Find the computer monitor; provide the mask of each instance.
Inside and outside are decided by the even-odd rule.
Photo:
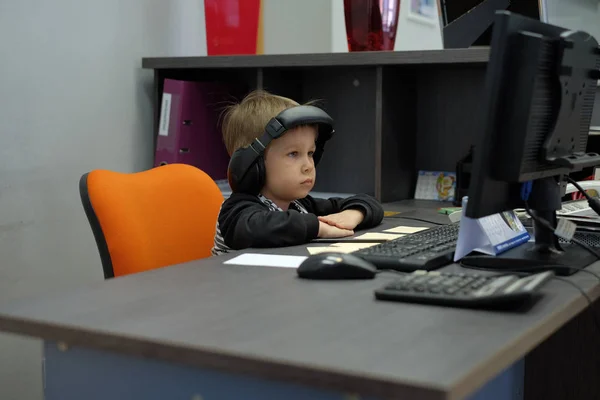
[[[555,227],[557,222],[556,213],[561,207],[561,178],[574,171],[600,164],[600,155],[586,152],[586,148],[600,65],[600,54],[597,41],[588,34],[561,28],[506,11],[497,11],[494,23],[490,56],[482,102],[482,120],[479,143],[475,145],[471,182],[465,216],[477,218],[517,208],[524,208],[526,204],[521,193],[524,184],[532,186],[527,204],[535,216]],[[525,244],[494,257],[473,254],[461,260],[466,265],[503,269],[526,269],[548,267],[562,274],[569,274],[576,271],[565,267],[583,268],[597,260],[596,256],[578,246],[561,244],[547,225],[533,220],[535,243]]]

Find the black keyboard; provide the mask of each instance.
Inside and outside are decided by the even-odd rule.
[[[523,277],[515,275],[485,276],[477,274],[453,273],[441,273],[437,271],[415,271],[396,280],[375,291],[375,297],[379,300],[427,304],[456,307],[487,308],[504,308],[519,307],[534,296],[545,283],[554,276],[553,272],[549,271]]]
[[[452,262],[458,238],[459,224],[455,223],[429,229],[357,251],[352,254],[372,263],[379,269],[392,269],[400,271],[411,272],[417,270],[432,270],[448,264]]]

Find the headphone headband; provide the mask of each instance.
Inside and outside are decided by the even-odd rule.
[[[308,105],[301,105],[285,109],[268,122],[261,137],[254,140],[249,146],[236,150],[231,157],[228,170],[228,178],[230,186],[233,192],[239,192],[251,194],[258,194],[265,183],[264,152],[271,141],[280,137],[287,131],[302,125],[318,125],[318,134],[316,142],[316,147],[313,157],[316,166],[319,162],[323,152],[325,143],[333,136],[333,119],[323,110],[317,107]]]

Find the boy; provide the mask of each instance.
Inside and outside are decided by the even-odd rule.
[[[306,243],[316,238],[339,238],[353,235],[355,229],[369,228],[378,225],[383,220],[383,210],[380,204],[370,196],[359,195],[346,198],[316,199],[308,195],[315,183],[315,167],[313,157],[317,135],[317,127],[305,124],[289,130],[266,146],[264,155],[265,183],[258,195],[234,192],[223,204],[220,211],[212,254],[217,255],[226,253],[232,249],[291,246]],[[227,110],[223,123],[223,134],[225,145],[230,156],[238,149],[247,146],[262,135],[268,122],[282,111],[299,105],[295,101],[263,91],[255,91]]]

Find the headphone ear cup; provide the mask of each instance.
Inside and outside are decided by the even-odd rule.
[[[258,158],[256,165],[257,170],[256,183],[256,194],[260,193],[266,182],[266,168],[264,162],[264,157],[262,156]]]
[[[237,150],[232,155],[228,164],[227,177],[229,185],[233,192],[239,191],[240,183],[239,179],[240,173],[240,158]]]
[[[263,158],[259,157],[248,169],[242,180],[238,183],[238,187],[237,191],[243,193],[247,194],[258,195],[264,184],[264,165]]]
[[[251,149],[245,148],[236,150],[230,159],[228,167],[228,182],[233,192],[251,194],[258,194],[264,183],[264,162],[262,156],[256,157],[256,153]]]
[[[323,154],[323,145],[318,145],[314,152],[313,157],[315,167],[317,166],[321,159]]]
[[[256,172],[256,162],[252,162],[248,165],[248,158],[246,157],[248,149],[237,149],[230,159],[227,172],[229,185],[234,193],[252,193],[251,190],[255,186]]]

